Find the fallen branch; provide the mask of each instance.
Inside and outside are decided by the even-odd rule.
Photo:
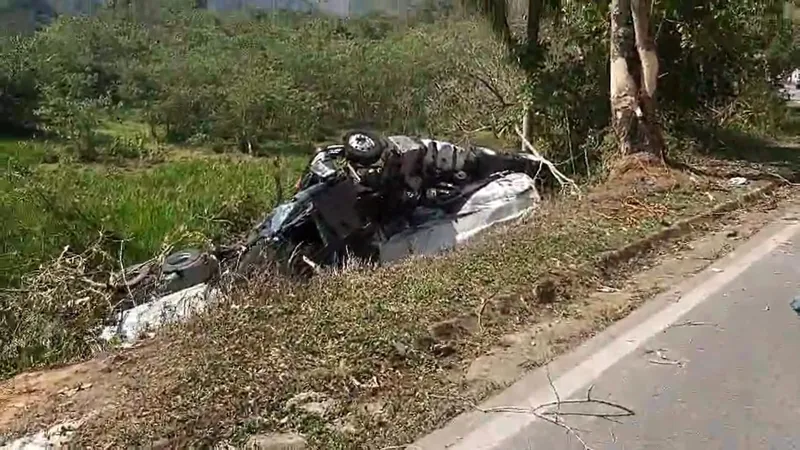
[[[524,136],[519,127],[514,127],[517,134],[522,141],[524,146],[530,151],[535,160],[547,166],[550,171],[562,187],[565,185],[569,185],[572,192],[580,195],[580,189],[575,182],[557,169],[553,163],[542,156],[535,148]]]
[[[506,108],[514,105],[513,103],[507,102],[504,96],[500,93],[498,89],[494,86],[487,80],[473,73],[468,73],[468,75],[485,87],[488,90],[496,97],[502,108]]]
[[[451,396],[431,395],[431,397],[449,400],[461,400],[477,411],[484,413],[503,413],[530,414],[537,418],[556,425],[565,430],[576,438],[586,450],[593,450],[578,433],[577,429],[568,425],[562,418],[566,416],[574,416],[593,417],[618,422],[615,418],[622,417],[629,417],[636,414],[633,410],[622,405],[609,401],[592,398],[593,385],[587,389],[586,399],[562,400],[548,372],[547,373],[548,381],[557,401],[545,403],[535,407],[502,406],[485,408],[478,405],[473,401]],[[615,408],[619,412],[609,413],[569,412],[561,411],[561,405],[579,405],[582,404],[597,404]],[[382,450],[412,448],[407,446],[397,446],[380,449]],[[542,411],[544,408],[556,407],[556,411]]]
[[[577,439],[584,448],[584,450],[594,450],[580,435],[577,430],[566,423],[563,418],[565,416],[578,416],[593,417],[611,420],[617,417],[626,417],[635,415],[634,411],[626,407],[616,403],[592,398],[591,395],[594,385],[590,386],[587,391],[586,399],[574,400],[561,400],[556,388],[548,372],[547,376],[549,384],[555,395],[556,401],[542,404],[533,408],[513,407],[503,407],[483,408],[475,406],[476,410],[485,413],[499,412],[531,414],[537,418],[553,424],[562,428]],[[599,404],[618,409],[620,412],[607,414],[599,413],[571,412],[563,412],[560,406],[571,404],[588,404],[590,403]],[[557,411],[542,411],[543,408],[555,407]]]
[[[782,176],[776,173],[772,172],[764,171],[760,172],[766,175],[777,179],[787,185],[792,186],[796,186],[800,185],[800,183],[793,182]]]
[[[672,365],[676,366],[683,367],[686,361],[675,360],[670,358],[665,355],[666,350],[662,349],[658,349],[656,350],[649,350],[644,353],[647,354],[651,354],[655,353],[658,357],[658,359],[650,359],[649,362],[653,364],[662,365]]]
[[[482,319],[487,303],[491,301],[498,295],[500,289],[499,287],[489,296],[483,298],[477,312],[477,321],[479,329],[482,333],[483,327]]]
[[[715,323],[709,322],[687,321],[683,321],[685,322],[676,323],[669,326],[668,328],[688,327],[699,326],[708,326],[719,327],[719,325]]]

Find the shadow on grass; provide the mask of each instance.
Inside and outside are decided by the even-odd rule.
[[[310,158],[314,153],[315,144],[311,142],[300,142],[278,141],[267,141],[260,145],[258,149],[254,151],[254,156],[267,157],[273,156],[292,157]]]
[[[770,166],[774,168],[794,172],[800,171],[800,143],[793,142],[800,134],[800,119],[796,124],[790,124],[783,130],[784,136],[774,139],[769,139],[734,129],[703,127],[698,126],[686,127],[683,131],[700,143],[706,155],[725,160]]]

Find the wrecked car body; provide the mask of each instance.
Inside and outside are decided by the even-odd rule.
[[[220,295],[216,280],[225,276],[246,279],[265,270],[271,265],[288,274],[305,278],[324,268],[341,266],[354,259],[375,264],[385,264],[417,255],[429,256],[451,250],[491,226],[519,218],[536,209],[540,202],[539,190],[543,180],[542,161],[528,154],[503,154],[481,147],[463,148],[447,142],[403,136],[382,137],[359,131],[347,134],[342,144],[318,148],[297,183],[294,195],[274,208],[252,231],[243,243],[206,252],[183,250],[167,256],[161,265],[153,264],[130,273],[124,288],[131,294],[144,284],[150,285],[148,302],[139,301],[119,311],[117,319],[101,332],[104,339],[136,340],[142,331],[157,328],[166,323],[181,320],[204,309]]]
[[[469,230],[455,231],[471,222],[463,219],[479,210],[485,211],[506,201],[516,205],[508,218],[513,218],[539,201],[535,178],[541,171],[541,163],[525,154],[500,154],[485,148],[462,148],[448,142],[399,136],[383,138],[362,132],[355,132],[345,136],[345,144],[319,148],[298,182],[298,191],[291,200],[280,205],[265,218],[245,244],[246,251],[238,263],[237,271],[243,272],[265,260],[278,261],[292,274],[310,274],[322,267],[341,265],[350,258],[379,263],[402,258],[398,245],[412,246],[405,254],[432,254],[470,236]],[[485,217],[484,222],[494,223],[504,218],[504,213],[495,212],[495,217]],[[435,246],[430,239],[437,234],[445,240]],[[419,246],[414,234],[430,244]],[[432,224],[439,224],[439,232],[431,234]],[[452,230],[447,238],[441,233],[449,226]],[[483,224],[475,223],[471,226],[480,228]]]

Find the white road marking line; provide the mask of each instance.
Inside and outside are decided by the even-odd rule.
[[[800,231],[800,223],[794,223],[786,226],[773,234],[764,242],[747,253],[732,260],[727,264],[724,271],[715,274],[707,281],[684,295],[679,302],[673,303],[617,338],[609,344],[553,382],[561,398],[568,398],[595,380],[605,371],[638,348],[643,342],[666,329],[682,317],[735,279],[755,263],[789,240],[792,236]],[[498,450],[503,441],[514,436],[537,419],[531,414],[501,413],[461,438],[457,443],[451,443],[445,447],[449,450]],[[550,386],[540,388],[519,404],[533,407],[557,400]],[[429,447],[424,450],[434,450]]]

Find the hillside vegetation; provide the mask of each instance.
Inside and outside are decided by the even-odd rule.
[[[6,378],[30,368],[87,358],[96,350],[95,333],[107,305],[74,306],[66,297],[33,302],[25,292],[27,276],[68,248],[77,253],[99,244],[107,257],[91,268],[99,273],[150,257],[170,245],[197,244],[233,240],[270,209],[281,191],[286,192],[315,144],[332,141],[346,128],[368,127],[387,132],[433,135],[457,141],[518,149],[515,131],[525,102],[533,102],[535,145],[562,169],[587,185],[603,183],[610,154],[607,14],[603,2],[571,2],[543,23],[544,60],[532,78],[524,75],[484,21],[469,14],[429,9],[402,21],[378,16],[347,20],[279,13],[215,14],[172,1],[155,17],[141,17],[126,9],[106,9],[94,16],[61,18],[32,36],[6,36],[0,39],[0,159],[4,171],[0,186],[0,374]],[[600,212],[575,225],[566,213],[550,212],[543,221],[514,230],[508,247],[490,240],[463,254],[346,277],[334,274],[303,288],[274,281],[255,287],[245,297],[253,306],[206,317],[183,337],[161,342],[172,360],[155,364],[147,385],[130,390],[152,401],[141,406],[153,418],[165,408],[175,412],[167,423],[131,421],[138,411],[120,409],[95,437],[120,445],[145,445],[162,432],[181,437],[183,443],[206,444],[221,438],[240,439],[250,431],[284,426],[277,402],[301,390],[337,382],[334,395],[346,398],[351,378],[387,374],[406,390],[391,399],[398,415],[419,421],[400,431],[378,428],[348,441],[314,421],[293,418],[289,425],[312,433],[320,446],[407,438],[453,414],[425,403],[403,407],[402,394],[451,389],[434,354],[414,354],[395,368],[384,361],[395,341],[412,345],[432,322],[472,311],[501,286],[513,297],[530,295],[531,283],[546,275],[554,259],[562,269],[586,263],[603,250],[615,247],[706,206],[707,193],[691,185],[612,198],[619,204],[569,203]],[[656,2],[657,43],[662,65],[658,100],[673,159],[704,155],[753,160],[757,147],[736,146],[740,140],[797,134],[777,85],[800,61],[793,29],[782,17],[781,2],[716,0],[701,8],[682,1]],[[539,306],[516,305],[507,320],[487,320],[478,343],[461,342],[454,348],[466,359],[493,344],[509,327],[520,326],[540,312]],[[232,388],[233,398],[207,387],[233,373],[245,381],[252,371],[267,374],[259,382],[274,399],[251,424],[243,383]],[[265,318],[303,325],[301,332],[263,328]],[[277,347],[256,346],[259,335]],[[214,408],[206,421],[196,408]],[[269,356],[279,346],[287,350],[280,358]],[[171,369],[177,364],[191,369],[179,374]],[[157,393],[159,379],[172,384]],[[298,343],[296,335],[317,339]],[[646,206],[631,206],[631,196]]]

